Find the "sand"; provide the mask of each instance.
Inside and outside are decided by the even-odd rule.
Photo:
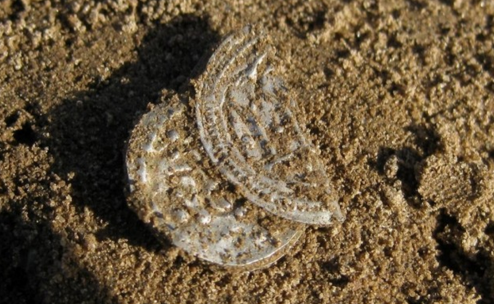
[[[494,50],[494,5],[489,1],[270,1],[210,2],[192,1],[99,3],[95,1],[53,2],[6,0],[0,4],[0,300],[5,303],[492,303],[494,299]],[[126,204],[125,145],[138,118],[153,105],[166,101],[191,80],[196,63],[211,54],[223,37],[251,22],[264,27],[283,59],[281,68],[304,113],[311,139],[319,148],[346,221],[325,227],[310,227],[291,251],[269,268],[248,272],[233,272],[203,262],[168,243],[160,243],[148,228]]]

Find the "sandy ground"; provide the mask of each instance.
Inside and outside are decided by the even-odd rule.
[[[0,3],[0,302],[11,303],[494,303],[494,58],[494,5],[488,0],[324,1],[220,1],[208,3],[197,1],[134,1],[124,2],[75,1],[67,4],[54,1],[5,0]],[[125,200],[124,147],[137,118],[152,104],[163,102],[188,80],[197,62],[212,51],[225,35],[249,23],[259,24],[268,31],[282,56],[287,81],[299,97],[313,141],[319,146],[347,220],[328,227],[308,229],[298,245],[272,267],[254,272],[234,273],[208,265],[168,244],[161,244],[128,207]]]

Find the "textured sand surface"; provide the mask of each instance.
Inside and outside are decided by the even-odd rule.
[[[0,302],[7,303],[494,303],[494,32],[494,4],[488,0],[324,1],[132,1],[126,2],[5,0],[0,3],[0,283]],[[347,221],[323,228],[309,228],[298,244],[272,267],[254,272],[233,273],[208,265],[170,245],[161,244],[125,203],[124,147],[135,122],[152,105],[168,100],[189,78],[199,60],[210,54],[225,35],[249,23],[259,24],[268,31],[282,60],[285,78],[298,96],[313,143],[318,145]]]

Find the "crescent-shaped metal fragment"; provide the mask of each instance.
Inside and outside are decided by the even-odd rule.
[[[276,68],[272,65],[275,60],[273,48],[269,45],[268,38],[249,26],[223,40],[208,62],[205,71],[195,83],[195,107],[198,127],[202,144],[212,162],[226,179],[237,186],[245,197],[259,206],[276,215],[295,221],[310,224],[329,225],[334,217],[341,221],[343,217],[319,155],[319,150],[311,144],[306,133],[297,120],[299,109],[292,95],[287,89],[280,77],[276,76]]]

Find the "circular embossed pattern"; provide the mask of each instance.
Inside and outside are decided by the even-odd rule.
[[[145,222],[149,224],[160,237],[166,237],[176,245],[191,254],[207,261],[227,266],[245,267],[251,269],[265,266],[275,261],[284,254],[299,237],[303,230],[303,225],[293,223],[266,213],[263,209],[243,198],[214,168],[201,143],[193,117],[188,116],[194,112],[176,97],[168,104],[162,104],[157,106],[143,117],[133,131],[129,144],[126,161],[130,186],[129,204]]]

